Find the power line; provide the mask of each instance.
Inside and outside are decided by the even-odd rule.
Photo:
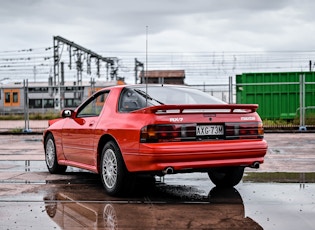
[[[272,51],[264,52],[260,51],[214,52],[150,52],[150,70],[184,69],[186,73],[186,80],[194,81],[210,82],[214,79],[224,79],[229,76],[246,72],[278,72],[309,71],[309,61],[314,60],[315,54],[314,50],[302,51]],[[0,78],[9,78],[12,80],[22,80],[30,76],[34,75],[34,65],[36,68],[36,79],[46,82],[53,67],[53,52],[52,47],[43,47],[41,48],[36,48],[8,51],[0,51]],[[127,81],[134,82],[134,59],[137,58],[140,62],[145,62],[145,52],[133,51],[103,51],[104,56],[117,56],[119,60],[119,74],[126,78]],[[72,78],[75,74],[73,69],[66,68],[65,72],[66,78]],[[94,65],[90,65],[90,70],[92,75],[96,75],[98,70]],[[106,75],[105,70],[105,66],[101,66],[101,78]],[[68,67],[71,63],[66,58],[64,67]],[[91,77],[85,73],[82,77],[87,80]]]

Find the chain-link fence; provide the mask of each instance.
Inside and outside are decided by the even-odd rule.
[[[305,75],[301,74],[299,81],[287,82],[241,83],[233,83],[231,76],[227,84],[214,84],[190,85],[190,87],[197,88],[214,96],[228,103],[259,104],[258,112],[262,119],[266,130],[291,130],[300,131],[315,130],[315,82],[309,81],[309,79],[305,79]],[[33,111],[25,107],[24,112],[20,113],[21,120],[0,120],[0,132],[42,132],[48,125],[48,119],[41,120],[48,113],[59,114],[59,111],[50,111],[37,109],[36,112],[39,118],[28,115]],[[2,114],[2,119],[6,116],[11,117],[15,116],[16,112],[6,111],[5,115]]]

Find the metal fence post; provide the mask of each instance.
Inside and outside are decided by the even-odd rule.
[[[23,79],[24,93],[24,120],[25,126],[23,132],[30,132],[29,123],[29,107],[28,90],[28,79],[24,80]]]
[[[302,74],[300,76],[300,125],[299,130],[302,131],[306,131],[307,129],[305,125],[305,76],[306,75]]]
[[[229,76],[229,104],[232,104],[233,102],[233,87],[232,76]]]

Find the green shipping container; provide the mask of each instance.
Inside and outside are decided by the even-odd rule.
[[[258,112],[262,119],[293,119],[297,116],[299,116],[300,98],[300,75],[305,75],[305,107],[310,108],[315,106],[315,72],[277,72],[275,73],[244,73],[240,75],[236,75],[236,102],[239,104],[258,104],[259,106]]]

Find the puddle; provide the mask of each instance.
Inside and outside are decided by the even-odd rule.
[[[45,161],[41,160],[7,160],[5,161],[0,161],[0,172],[3,171],[20,172],[18,171],[33,172],[48,172],[48,170]],[[67,168],[67,172],[87,172],[87,170],[71,167],[70,166]]]
[[[222,191],[216,188],[210,191],[209,201],[201,202],[179,203],[157,202],[151,199],[145,202],[131,203],[128,201],[116,201],[94,202],[80,201],[78,194],[63,192],[59,192],[44,197],[45,206],[48,217],[59,226],[63,229],[72,229],[73,227],[82,228],[86,228],[92,226],[96,229],[141,229],[158,229],[209,229],[215,227],[217,229],[229,229],[233,228],[244,229],[261,229],[261,226],[253,220],[245,216],[245,210],[242,198],[236,189],[231,189],[224,192],[224,200],[222,195]]]
[[[31,139],[26,139],[23,141],[28,142],[32,141],[37,142],[42,142],[42,139],[40,138],[33,138]]]
[[[276,183],[271,184],[263,183],[247,183],[238,186],[238,189],[231,189],[223,190],[215,187],[208,191],[209,195],[200,200],[195,200],[193,191],[189,199],[183,200],[178,191],[161,190],[156,194],[149,194],[138,198],[131,196],[120,198],[115,198],[107,196],[100,187],[78,185],[74,188],[55,186],[42,190],[28,190],[17,196],[0,200],[2,225],[2,229],[42,229],[44,223],[45,229],[139,229],[139,225],[143,229],[289,229],[312,229],[314,225],[314,184],[307,185],[304,190],[295,185],[288,183],[284,184]],[[167,195],[167,201],[163,195]]]
[[[33,181],[29,180],[0,180],[0,184],[37,184],[35,185],[42,184],[46,184],[46,181],[44,180],[31,180]]]
[[[47,171],[47,167],[44,161],[39,161],[24,160],[20,161],[0,161],[0,172],[3,171],[23,171],[30,172]]]

